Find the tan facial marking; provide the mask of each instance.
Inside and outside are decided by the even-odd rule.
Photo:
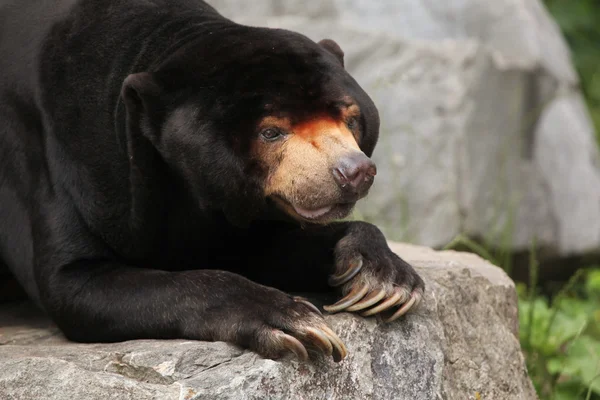
[[[346,136],[351,137],[356,144],[356,141],[353,137],[353,133],[348,129],[344,121],[337,121],[329,117],[320,117],[296,124],[292,127],[292,131],[295,137],[301,138],[310,142],[315,141],[319,141],[325,139],[329,136]]]
[[[340,196],[339,189],[333,177],[332,170],[334,166],[343,155],[353,151],[361,151],[353,133],[348,128],[344,120],[339,121],[327,116],[323,116],[293,124],[285,119],[276,119],[270,118],[261,124],[272,124],[286,130],[290,134],[278,144],[268,143],[261,144],[261,158],[268,165],[273,167],[269,169],[265,190],[267,196],[273,195],[285,199],[286,202],[306,208],[317,208],[336,203]],[[290,214],[294,214],[293,208],[283,204]]]

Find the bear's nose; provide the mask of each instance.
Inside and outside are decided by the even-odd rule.
[[[377,172],[375,163],[362,152],[352,152],[340,158],[333,170],[333,175],[335,180],[342,189],[346,192],[351,192],[354,194],[362,195],[370,188]]]

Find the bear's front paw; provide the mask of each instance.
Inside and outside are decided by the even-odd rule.
[[[323,307],[327,312],[360,311],[362,316],[371,316],[392,309],[391,315],[383,319],[387,322],[394,321],[421,302],[424,290],[424,282],[411,265],[392,252],[380,230],[373,225],[361,222],[353,222],[346,236],[336,244],[335,251],[336,274],[330,277],[329,284],[335,287],[341,286],[344,297],[335,304]]]
[[[280,357],[289,352],[293,352],[300,360],[306,361],[309,357],[309,351],[332,357],[335,362],[339,362],[347,356],[347,349],[341,340],[328,325],[317,307],[304,298],[296,296],[291,296],[276,290],[270,290],[262,296],[239,306],[239,309],[233,312],[239,321],[232,325],[236,327],[233,341],[251,349],[265,357],[275,359]]]

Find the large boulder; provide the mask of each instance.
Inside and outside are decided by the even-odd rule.
[[[449,1],[411,0],[327,0],[307,2],[292,0],[207,0],[226,16],[243,23],[296,30],[315,40],[328,37],[337,41],[345,52],[347,68],[374,99],[380,110],[382,123],[381,140],[374,154],[379,173],[370,195],[358,208],[357,217],[379,224],[391,239],[439,247],[446,244],[460,232],[515,250],[528,250],[533,239],[551,255],[564,256],[597,250],[600,245],[600,181],[599,156],[590,119],[578,88],[578,78],[572,66],[568,47],[540,0],[471,0]]]
[[[140,340],[113,344],[79,344],[67,342],[52,324],[28,305],[0,306],[0,400],[144,399],[177,400],[208,399],[305,399],[425,399],[518,399],[529,400],[537,398],[528,376],[518,340],[517,299],[514,285],[502,270],[471,254],[452,252],[436,252],[427,248],[392,243],[392,249],[413,264],[424,277],[426,289],[424,300],[416,310],[392,324],[384,324],[374,319],[365,319],[346,313],[325,317],[347,346],[350,355],[339,364],[321,358],[304,364],[290,357],[275,361],[262,358],[253,353],[222,342]]]

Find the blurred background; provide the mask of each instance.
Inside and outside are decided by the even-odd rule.
[[[241,23],[295,30],[315,40],[333,38],[344,50],[346,68],[373,98],[381,114],[381,137],[374,156],[379,172],[369,198],[362,201],[354,217],[376,223],[391,240],[474,252],[503,268],[518,284],[521,341],[531,377],[542,399],[600,399],[600,269],[596,266],[600,258],[600,0],[310,0],[302,2],[294,0],[207,0],[223,14]]]

